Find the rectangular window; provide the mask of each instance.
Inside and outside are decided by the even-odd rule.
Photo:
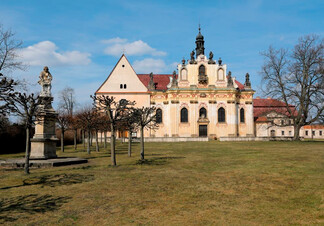
[[[284,120],[281,120],[281,125],[284,125]]]
[[[312,131],[312,135],[315,136],[315,131]]]
[[[322,136],[322,131],[319,131],[319,135]]]
[[[308,131],[306,129],[305,134],[307,137],[308,135]]]
[[[284,136],[284,131],[281,131],[282,136]]]

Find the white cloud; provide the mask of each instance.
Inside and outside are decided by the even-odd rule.
[[[89,53],[84,53],[77,51],[72,51],[60,52],[62,53],[57,52],[58,47],[53,42],[49,41],[43,41],[33,45],[29,46],[19,51],[18,53],[23,59],[27,63],[32,66],[42,66],[46,65],[51,66],[74,65],[86,65],[91,62]]]
[[[163,60],[159,59],[146,58],[146,59],[141,60],[137,60],[132,63],[133,67],[137,74],[138,73],[151,73],[149,72],[158,73],[165,72],[167,66]]]
[[[166,52],[156,50],[156,49],[151,47],[146,43],[141,40],[139,40],[132,42],[127,42],[127,39],[122,39],[117,37],[112,39],[101,41],[108,45],[109,43],[109,46],[105,48],[104,53],[115,56],[120,56],[123,52],[127,55],[137,55],[139,56],[144,55],[161,56],[165,56]]]
[[[106,40],[105,40],[100,41],[105,44],[110,44],[123,43],[127,42],[127,39],[122,39],[118,37],[110,39]]]

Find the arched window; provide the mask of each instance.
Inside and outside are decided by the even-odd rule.
[[[220,81],[224,80],[224,70],[223,69],[219,69],[218,72],[218,80],[222,80]]]
[[[241,108],[240,111],[240,121],[241,123],[245,123],[245,115],[244,108]]]
[[[182,69],[181,72],[181,80],[187,80],[187,70],[186,69]]]
[[[124,88],[123,87],[123,84],[120,84],[120,89]]]
[[[205,108],[203,106],[201,109],[200,107],[199,113],[199,117],[202,118],[207,118],[207,112]]]
[[[181,111],[181,122],[188,122],[188,112],[187,108],[182,108]]]
[[[158,123],[162,123],[162,110],[161,109],[157,109],[156,112],[156,122]]]
[[[225,122],[226,118],[225,120],[225,109],[222,107],[221,106],[218,110],[218,122]]]
[[[126,83],[125,85],[124,83],[124,89],[128,88],[127,87]]]
[[[199,76],[205,76],[205,66],[203,65],[202,64],[199,68]]]

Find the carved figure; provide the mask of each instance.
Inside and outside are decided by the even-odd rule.
[[[209,59],[208,64],[215,64],[215,60],[214,62],[213,57],[214,56],[211,50],[209,54]]]
[[[50,72],[49,73],[49,69],[46,65],[41,73],[39,77],[41,79],[37,82],[42,86],[42,92],[41,90],[40,96],[46,96],[50,97],[51,95],[51,86],[52,76]]]
[[[212,52],[213,51],[210,51],[209,56],[209,60],[213,60],[213,56],[214,56]]]
[[[234,87],[233,80],[232,81],[231,71],[228,72],[228,76],[227,80],[228,78],[227,86],[230,87]]]
[[[222,65],[222,61],[220,57],[219,56],[218,64],[221,65]]]
[[[190,55],[191,57],[191,61],[194,61],[194,57],[195,53],[194,50],[193,50]]]
[[[172,82],[172,83],[171,87],[175,88],[178,87],[178,83],[176,77],[176,71],[173,71]]]

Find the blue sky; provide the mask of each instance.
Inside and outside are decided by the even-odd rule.
[[[180,63],[183,57],[189,59],[190,53],[195,47],[195,38],[198,32],[198,26],[200,22],[205,40],[206,55],[212,50],[215,58],[221,57],[238,81],[244,82],[244,76],[246,72],[250,73],[253,88],[258,92],[254,96],[261,96],[260,87],[261,79],[259,73],[263,60],[259,53],[265,50],[271,45],[277,47],[292,48],[300,36],[308,34],[317,34],[323,37],[324,31],[324,1],[288,0],[282,1],[272,0],[230,1],[208,0],[194,1],[95,1],[80,0],[76,1],[57,0],[53,1],[19,0],[0,0],[0,23],[6,28],[11,28],[15,33],[17,39],[24,41],[24,47],[21,51],[22,60],[29,64],[28,70],[23,72],[17,71],[12,72],[13,77],[26,79],[32,90],[40,89],[37,84],[38,76],[44,65],[48,65],[54,78],[53,85],[54,98],[64,87],[69,86],[75,89],[78,102],[82,103],[90,102],[89,94],[93,94],[110,73],[123,51],[135,69],[136,73],[172,73],[176,68],[176,63]]]

